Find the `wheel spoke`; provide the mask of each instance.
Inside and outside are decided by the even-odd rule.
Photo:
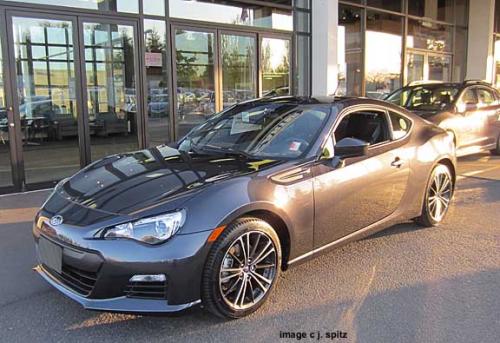
[[[241,271],[237,272],[234,272],[233,274],[223,277],[220,279],[222,283],[224,283],[229,280],[237,276],[241,275]]]
[[[439,199],[436,203],[435,212],[435,219],[440,219],[442,210],[442,203]]]
[[[233,284],[227,291],[222,294],[225,296],[226,296],[236,289],[236,287],[238,283],[241,280],[239,279],[237,280],[233,283]]]
[[[255,302],[255,298],[254,289],[251,281],[252,279],[253,278],[249,277],[247,283],[248,281],[248,285],[249,284],[252,297],[252,300],[253,304]]]
[[[243,278],[237,294],[233,304],[235,306],[237,306],[238,302],[239,299],[244,287],[244,285],[246,282],[246,276],[243,276]]]
[[[264,286],[259,280],[259,279],[254,276],[254,273],[251,273],[250,275],[256,282],[259,287],[265,292],[267,291],[267,287]]]
[[[268,242],[255,259],[254,258],[253,264],[258,264],[261,260],[263,255],[266,254],[265,256],[269,255],[268,254],[268,250],[267,250],[271,245],[271,249],[269,250],[273,251],[274,249],[272,246],[272,242],[269,240]]]
[[[245,245],[241,236],[238,240],[240,244],[241,249],[243,253],[244,264],[245,263],[248,261],[247,253],[245,249]]]
[[[448,177],[445,176],[444,178],[444,182],[443,182],[441,187],[439,191],[441,193],[446,190],[447,190],[449,185],[450,185],[450,181]]]
[[[441,186],[441,184],[440,175],[436,175],[435,178],[435,182],[434,180],[435,186],[435,191],[438,192],[440,190]]]
[[[263,281],[270,285],[272,282],[272,280],[270,280],[259,274],[255,272],[251,272],[251,274],[257,277]]]
[[[253,264],[257,264],[264,260],[265,258],[275,251],[273,246],[272,245],[268,251],[264,254],[260,254],[259,258],[255,260]]]
[[[445,207],[447,207],[449,203],[449,199],[448,199],[444,197],[440,197],[440,199]]]
[[[259,245],[261,235],[259,235],[261,234],[257,235],[256,241],[254,243],[252,250],[250,254],[250,258],[254,258],[252,257],[255,256],[256,251],[258,247],[258,243]]]
[[[248,263],[249,263],[250,257],[251,256],[250,253],[250,233],[247,233],[246,236],[246,250],[247,254],[245,262]]]
[[[235,255],[230,249],[229,252],[228,252],[230,256],[236,260],[241,266],[243,263],[240,259],[240,258]]]
[[[247,288],[248,282],[248,278],[249,277],[245,276],[243,281],[243,290],[240,303],[240,306],[243,306],[244,304]]]

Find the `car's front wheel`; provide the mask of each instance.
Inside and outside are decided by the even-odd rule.
[[[416,218],[416,222],[421,225],[426,227],[435,226],[444,220],[452,200],[454,189],[454,182],[449,166],[442,164],[438,164],[432,171],[430,178],[428,182],[424,199],[421,216]]]
[[[257,310],[266,300],[276,283],[281,267],[281,248],[279,239],[275,231],[267,222],[251,217],[245,217],[236,220],[227,227],[211,248],[204,270],[202,288],[202,300],[205,307],[215,315],[228,318],[241,318]]]

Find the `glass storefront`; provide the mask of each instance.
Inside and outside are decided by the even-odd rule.
[[[390,92],[410,82],[425,80],[460,81],[465,77],[465,69],[467,38],[468,0],[449,0],[437,1],[421,0],[415,1],[393,0],[366,0],[344,1],[339,2],[338,67],[338,77],[339,81],[338,94],[355,95],[364,95],[380,99]]]
[[[113,154],[171,142],[180,138],[192,128],[228,106],[263,95],[286,95],[299,88],[308,94],[309,66],[308,51],[299,49],[310,45],[310,2],[302,0],[296,4],[301,17],[293,15],[292,1],[265,2],[246,0],[237,1],[137,0],[70,1],[66,0],[15,0],[7,5],[0,3],[0,28],[10,36],[8,43],[1,41],[4,53],[0,60],[4,73],[0,73],[0,193],[8,189],[24,190],[50,186],[95,160]],[[295,36],[294,26],[301,27]]]

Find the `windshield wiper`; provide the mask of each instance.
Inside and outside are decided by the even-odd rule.
[[[236,149],[229,147],[225,147],[212,145],[206,144],[208,145],[198,146],[194,147],[198,150],[210,152],[222,153],[228,155],[238,156],[243,157],[247,159],[255,159],[255,156],[252,155],[244,151]]]

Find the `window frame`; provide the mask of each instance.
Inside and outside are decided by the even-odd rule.
[[[368,104],[358,104],[349,106],[343,109],[338,113],[332,126],[326,135],[316,155],[318,161],[322,159],[322,153],[330,138],[332,139],[335,148],[336,142],[334,133],[337,128],[344,117],[354,112],[369,111],[374,111],[383,112],[388,126],[390,139],[373,145],[368,145],[368,153],[366,157],[371,157],[376,156],[391,149],[383,149],[383,151],[377,152],[380,148],[390,148],[392,144],[397,144],[407,139],[412,133],[414,126],[414,120],[410,117],[402,113],[401,111],[380,105]],[[410,123],[410,127],[407,134],[397,139],[394,139],[392,123],[389,114],[389,110],[407,119]],[[335,149],[332,156],[335,157]]]

